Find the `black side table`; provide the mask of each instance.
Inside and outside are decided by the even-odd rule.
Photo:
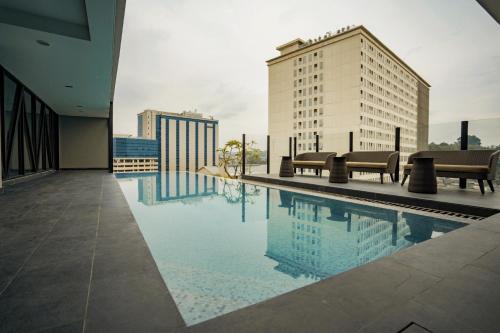
[[[346,161],[346,157],[334,157],[330,171],[329,180],[330,183],[348,183],[348,175]]]
[[[408,188],[409,192],[421,193],[436,194],[437,192],[437,187],[436,172],[434,164],[434,159],[425,157],[417,157],[413,159],[413,165],[411,170],[409,183]]]
[[[281,177],[293,177],[294,175],[294,173],[292,159],[290,156],[282,156],[279,175]]]

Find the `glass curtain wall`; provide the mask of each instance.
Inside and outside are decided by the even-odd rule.
[[[58,169],[58,115],[38,97],[11,74],[0,66],[0,121],[1,155],[2,179],[8,179],[52,169]]]

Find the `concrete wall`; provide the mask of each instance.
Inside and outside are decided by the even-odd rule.
[[[97,168],[108,169],[108,130],[107,119],[103,118],[80,117],[60,116],[59,123],[60,169],[89,169]]]

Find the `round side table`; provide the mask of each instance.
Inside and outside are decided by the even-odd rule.
[[[409,183],[408,188],[408,192],[420,193],[437,194],[437,187],[436,172],[434,164],[434,159],[425,157],[418,157],[413,159],[413,165],[411,170]]]
[[[346,157],[334,157],[330,171],[329,180],[330,183],[348,183],[348,175],[346,161]]]
[[[279,175],[281,177],[293,177],[294,175],[294,173],[292,159],[290,156],[282,156]]]

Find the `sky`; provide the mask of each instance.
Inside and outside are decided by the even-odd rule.
[[[241,137],[242,132],[261,140],[267,133],[267,92],[268,88],[266,60],[279,55],[275,47],[297,38],[310,39],[349,25],[363,25],[399,56],[430,84],[430,124],[466,120],[500,117],[500,26],[473,0],[352,0],[348,1],[328,0],[266,0],[240,1],[218,0],[128,0],[127,4],[114,102],[114,133],[137,135],[137,114],[147,108],[176,112],[195,109],[205,115],[211,115],[220,120],[220,142]]]

